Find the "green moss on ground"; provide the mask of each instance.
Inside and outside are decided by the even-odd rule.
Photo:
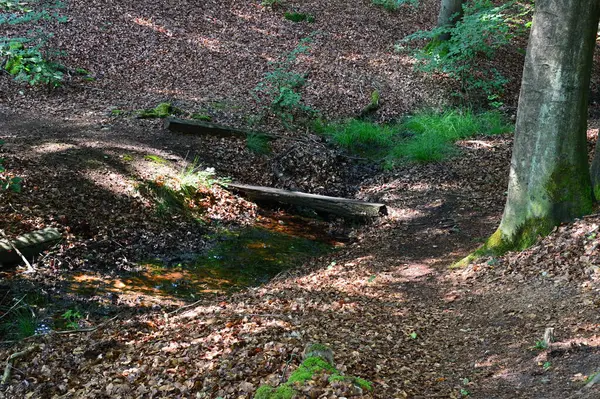
[[[147,109],[139,111],[138,118],[146,119],[147,118],[165,118],[171,115],[179,112],[180,111],[169,103],[165,102],[166,103],[159,103],[156,107],[151,109]]]
[[[322,373],[330,375],[328,379],[328,383],[348,381],[352,383],[364,390],[368,391],[372,391],[372,384],[368,381],[361,378],[341,375],[339,371],[324,358],[317,356],[312,356],[305,359],[298,368],[290,376],[287,382],[276,388],[265,385],[259,387],[255,394],[254,399],[291,399],[298,393],[295,388],[300,386],[314,378],[316,374]],[[314,344],[308,347],[309,352],[330,350],[327,346],[320,344]]]

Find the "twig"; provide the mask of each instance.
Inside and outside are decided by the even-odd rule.
[[[0,228],[0,236],[1,234],[6,241],[7,241],[9,246],[19,255],[26,265],[27,267],[27,272],[25,273],[34,273],[37,271],[36,270],[21,252],[12,242],[7,236],[2,228],[1,230]]]
[[[39,345],[34,345],[20,352],[13,353],[7,360],[5,369],[2,377],[0,381],[0,384],[4,385],[10,380],[11,373],[15,360],[28,354],[39,348]]]
[[[116,319],[119,315],[118,313],[117,315],[92,328],[78,329],[72,330],[52,331],[53,334],[62,335],[76,333],[93,332],[101,328],[110,322]]]
[[[205,300],[203,299],[190,304],[182,306],[170,312],[166,313],[168,316],[181,311],[182,310],[187,309],[193,307],[197,305],[201,302]]]

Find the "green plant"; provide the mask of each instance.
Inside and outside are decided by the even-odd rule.
[[[260,134],[248,134],[246,138],[246,147],[251,151],[255,153],[263,155],[267,154],[271,151],[270,144],[270,139],[268,136]]]
[[[315,122],[315,130],[318,132],[331,139],[338,145],[351,152],[366,156],[371,156],[373,157],[382,156],[393,144],[399,131],[398,127],[379,124],[353,119],[338,123],[325,124],[321,121]]]
[[[26,82],[32,85],[45,85],[51,88],[59,87],[63,82],[65,67],[58,63],[50,60],[51,51],[43,49],[48,39],[52,35],[39,28],[30,30],[29,37],[18,37],[0,36],[0,65],[18,81]],[[59,22],[66,22],[66,17],[59,15],[58,10],[64,7],[63,3],[58,1],[54,3],[41,3],[38,10],[28,7],[26,3],[2,0],[0,4],[0,10],[8,12],[0,13],[0,26],[7,25],[27,24],[34,25],[40,21],[55,20]]]
[[[468,109],[456,109],[443,112],[421,111],[412,116],[407,117],[403,122],[395,125],[382,125],[354,119],[339,123],[326,123],[320,120],[316,120],[313,127],[316,132],[330,138],[333,142],[351,152],[374,159],[385,160],[385,166],[391,168],[400,162],[408,161],[413,162],[430,162],[441,161],[457,153],[458,149],[454,146],[453,142],[480,134],[493,135],[512,131],[512,126],[506,123],[503,116],[498,111],[489,111],[477,114]]]
[[[468,109],[458,109],[444,112],[423,111],[407,118],[401,125],[401,129],[407,138],[398,142],[391,150],[387,158],[388,166],[392,166],[399,160],[406,160],[416,162],[433,162],[443,160],[457,153],[457,148],[453,145],[454,141],[465,139],[479,134],[494,135],[512,131],[512,126],[506,123],[504,118],[499,112],[489,111],[477,114]]]
[[[226,184],[228,180],[215,177],[215,171],[211,168],[202,169],[197,158],[192,163],[185,166],[177,176],[160,176],[152,181],[147,181],[142,183],[137,186],[139,192],[154,201],[158,215],[170,215],[176,213],[181,213],[185,215],[197,216],[202,213],[212,197],[211,189],[213,185],[220,184]]]
[[[532,350],[545,350],[548,348],[548,344],[543,340],[537,340],[534,346],[531,347]]]
[[[415,50],[413,54],[417,60],[416,69],[429,74],[442,73],[460,82],[461,89],[458,95],[464,98],[475,99],[484,99],[496,107],[500,106],[504,86],[509,80],[494,68],[486,66],[486,61],[494,58],[498,49],[508,44],[513,36],[520,31],[514,27],[523,25],[515,23],[515,15],[522,16],[530,12],[529,8],[515,1],[508,2],[500,6],[496,6],[489,0],[476,0],[463,5],[464,17],[452,27],[438,27],[429,31],[419,31],[406,37],[396,48],[404,51],[404,44],[416,40],[425,39],[430,42],[422,49]],[[438,39],[442,35],[449,35],[449,39],[442,41]]]
[[[7,309],[2,309],[3,311],[0,317],[0,332],[4,335],[19,340],[36,334],[38,323],[37,317],[33,309],[27,303],[16,302],[15,304]]]
[[[169,161],[162,157],[157,155],[149,154],[147,155],[145,155],[144,158],[146,160],[160,165],[164,165],[169,163]]]
[[[165,118],[171,115],[180,113],[182,112],[178,108],[174,107],[168,102],[160,103],[155,107],[138,111],[138,118],[142,119],[159,118]]]
[[[43,84],[53,88],[60,86],[64,80],[63,66],[57,63],[47,60],[37,46],[32,48],[26,48],[22,41],[16,40],[0,44],[0,57],[5,58],[4,69],[18,81],[28,82],[31,85],[38,85]]]
[[[306,74],[297,72],[295,69],[298,57],[303,54],[308,53],[315,34],[311,35],[301,40],[297,46],[289,53],[282,57],[279,61],[272,63],[274,70],[265,74],[262,80],[253,90],[253,96],[258,103],[263,104],[263,109],[268,110],[281,119],[286,126],[290,126],[294,121],[295,117],[301,114],[315,112],[310,108],[302,103],[302,97],[299,91],[306,82]]]
[[[76,330],[80,328],[79,322],[82,317],[81,313],[79,311],[70,309],[61,315],[61,318],[65,321],[65,325],[68,329],[72,330]]]
[[[307,22],[312,23],[315,21],[315,17],[311,15],[303,13],[293,12],[287,12],[284,14],[284,18],[293,22],[302,22],[306,21]]]
[[[543,368],[545,372],[546,371],[550,370],[551,366],[552,368],[552,363],[549,361],[547,361],[543,363],[542,368]]]
[[[382,7],[389,11],[393,11],[397,10],[404,4],[408,4],[414,7],[417,7],[419,3],[419,0],[372,0],[372,4]]]
[[[210,115],[203,113],[193,113],[191,116],[192,119],[197,120],[209,122],[213,119],[212,118]]]
[[[272,8],[276,8],[282,5],[282,0],[262,0],[261,3],[262,6]]]
[[[5,167],[3,165],[3,160],[4,159],[0,158],[0,191],[9,190],[15,192],[21,192],[21,186],[22,178],[9,174]],[[0,140],[0,147],[5,143]]]
[[[19,12],[31,12],[32,10],[27,7],[27,3],[11,0],[0,0],[0,11]]]

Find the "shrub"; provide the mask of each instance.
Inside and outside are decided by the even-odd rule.
[[[500,100],[504,86],[509,80],[494,68],[482,66],[482,61],[493,59],[498,49],[508,44],[515,34],[523,34],[522,17],[531,12],[531,7],[512,1],[496,7],[490,0],[475,0],[464,5],[464,17],[453,26],[438,27],[429,31],[419,31],[406,37],[396,48],[403,51],[405,43],[424,38],[430,42],[423,48],[412,52],[418,61],[416,69],[426,73],[442,73],[460,82],[461,88],[459,95],[474,100],[485,98],[492,106],[501,106]],[[449,35],[449,39],[441,41],[437,38],[443,35]]]
[[[298,57],[310,51],[310,45],[313,40],[314,34],[311,35],[301,40],[294,50],[282,57],[279,61],[272,63],[274,70],[265,74],[262,80],[253,90],[253,96],[258,103],[263,104],[263,109],[272,113],[276,116],[281,119],[285,126],[289,126],[294,123],[295,118],[300,114],[313,113],[312,109],[302,103],[302,97],[299,91],[306,82],[305,74],[295,70]]]
[[[412,6],[417,7],[419,2],[419,0],[372,0],[372,4],[383,7],[384,8],[389,11],[394,11],[398,9],[404,4],[408,4]]]
[[[60,86],[62,84],[64,76],[62,65],[47,60],[37,47],[30,48],[26,48],[22,41],[14,40],[0,46],[0,56],[5,58],[4,69],[18,81],[28,82],[31,85],[38,85],[43,84],[53,88]]]
[[[0,36],[0,63],[8,73],[14,76],[16,80],[26,82],[32,85],[46,85],[51,89],[59,86],[63,83],[65,67],[49,59],[51,52],[43,49],[51,34],[45,32],[41,29],[31,30],[28,37],[16,37]],[[60,22],[66,22],[68,18],[61,16],[57,11],[65,5],[58,1],[53,4],[44,3],[38,11],[28,7],[26,3],[16,1],[0,0],[0,11],[5,11],[0,13],[0,25],[34,24],[39,21],[50,20],[56,20]]]

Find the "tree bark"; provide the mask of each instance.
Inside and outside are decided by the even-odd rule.
[[[463,13],[463,9],[462,7],[465,0],[441,0],[440,13],[439,11],[437,27],[453,27],[462,17]],[[450,37],[450,33],[445,33],[437,37],[437,40],[444,41],[448,40]]]
[[[586,139],[588,94],[594,48],[600,10],[600,0],[537,0],[523,75],[518,108],[514,145],[509,178],[508,197],[500,226],[484,247],[493,252],[500,253],[515,249],[523,249],[533,244],[540,235],[547,235],[554,226],[592,211],[592,189],[587,157]]]
[[[595,201],[600,202],[600,133],[595,146],[594,154],[590,170],[592,182],[593,193]]]

